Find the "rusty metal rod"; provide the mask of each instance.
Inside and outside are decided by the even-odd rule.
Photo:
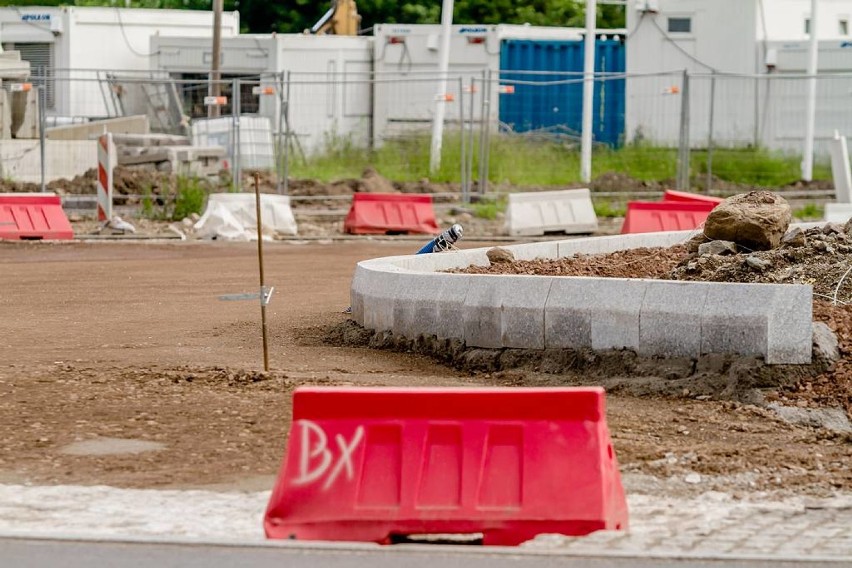
[[[261,215],[261,206],[259,186],[259,176],[257,172],[253,174],[256,203],[256,216],[258,251],[261,307],[262,329],[263,349],[264,371],[269,372],[268,341],[268,332],[266,312],[266,293],[264,273],[263,254],[262,224]]]

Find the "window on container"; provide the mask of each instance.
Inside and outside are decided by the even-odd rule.
[[[691,33],[691,17],[668,17],[668,32],[673,33]]]
[[[841,36],[849,36],[849,23],[848,19],[843,18],[838,21],[838,31]]]
[[[810,18],[806,18],[804,22],[804,31],[805,35],[810,35],[810,22],[811,22]]]
[[[53,43],[15,43],[13,44],[4,44],[4,49],[19,52],[22,60],[29,62],[32,76],[32,82],[36,85],[45,85],[46,90],[45,95],[46,108],[51,109],[55,109],[55,85],[53,61]]]

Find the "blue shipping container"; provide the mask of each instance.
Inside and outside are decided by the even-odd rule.
[[[537,84],[514,83],[514,93],[500,95],[499,118],[506,128],[516,132],[544,129],[579,137],[582,129],[582,77],[584,61],[584,42],[578,41],[503,40],[501,47],[501,84],[508,84],[517,81]],[[625,80],[620,79],[595,80],[593,111],[593,142],[617,146],[623,141],[625,106]],[[597,39],[595,53],[595,72],[625,73],[625,47],[621,41]]]

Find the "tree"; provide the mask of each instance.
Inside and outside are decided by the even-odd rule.
[[[523,3],[512,0],[455,0],[454,21],[458,23],[477,24],[525,24],[551,26],[583,27],[585,0],[529,0]],[[331,6],[333,0],[224,0],[225,10],[239,10],[243,31],[257,33],[300,33],[314,25]],[[380,23],[409,23],[413,24],[436,23],[440,22],[441,0],[358,0],[358,10],[362,17],[362,28],[366,29]],[[211,10],[212,0],[130,0],[130,7]],[[57,0],[0,0],[0,5],[61,5],[125,7],[128,3],[124,0],[79,0],[72,2]],[[597,23],[599,28],[622,28],[625,24],[624,6],[599,5]]]

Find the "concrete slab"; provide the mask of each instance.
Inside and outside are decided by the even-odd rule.
[[[596,284],[597,279],[589,278],[553,278],[547,302],[545,306],[544,323],[545,347],[549,349],[571,349],[590,348],[592,344],[591,335],[591,314],[593,307],[588,300],[590,292]]]
[[[591,306],[591,347],[595,350],[618,349],[626,348],[638,350],[640,343],[640,317],[641,309],[650,281],[644,280],[616,279],[601,278],[588,289],[585,301]]]
[[[506,282],[500,282],[501,304],[502,308],[501,321],[501,341],[502,347],[529,349],[545,349],[545,308],[554,278],[529,276],[503,276]]]
[[[561,232],[567,234],[591,233],[597,230],[598,224],[588,189],[573,189],[573,190],[514,193],[509,194],[506,216],[506,230],[509,235],[520,235],[533,236],[543,235],[547,232]]]
[[[852,171],[850,168],[849,156],[846,137],[841,135],[835,130],[833,139],[829,141],[828,145],[831,161],[832,174],[835,190],[835,196],[838,203],[848,204],[852,204]]]
[[[106,438],[98,438],[96,439],[76,442],[66,445],[59,449],[60,453],[68,455],[83,456],[98,456],[132,454],[136,454],[154,451],[158,451],[166,449],[167,445],[162,443],[136,439]]]
[[[455,338],[460,339],[465,339],[465,305],[470,286],[476,279],[474,275],[448,274],[442,276],[434,300],[437,312],[437,320],[435,334],[439,339]]]
[[[113,133],[113,141],[117,144],[122,144],[116,139],[120,134],[126,138],[129,135],[146,135],[150,130],[148,118],[144,115],[137,115],[133,116],[121,117],[93,121],[82,124],[60,126],[46,129],[45,134],[46,138],[54,140],[89,140],[97,138],[105,132]]]
[[[688,357],[697,358],[701,352],[702,338],[701,318],[709,290],[714,285],[697,282],[649,281],[641,308],[640,319],[640,336],[638,354],[647,356]]]
[[[766,303],[769,314],[768,349],[765,361],[770,364],[810,364],[812,356],[813,322],[812,303],[813,290],[811,286],[785,284],[787,285],[761,285],[760,298]],[[763,287],[772,287],[771,292],[765,291]]]
[[[733,283],[716,283],[709,288],[701,317],[701,353],[734,353],[742,355],[765,357],[768,351],[769,305],[761,300],[756,301],[754,285]]]
[[[464,332],[464,339],[467,345],[472,347],[495,348],[502,348],[502,299],[501,288],[504,284],[505,276],[477,275],[470,282],[462,309]]]
[[[433,274],[399,273],[399,284],[395,296],[387,301],[393,302],[393,332],[408,338],[413,339],[421,335],[437,335],[438,325],[438,311],[435,299],[436,293],[444,281],[452,275]]]

